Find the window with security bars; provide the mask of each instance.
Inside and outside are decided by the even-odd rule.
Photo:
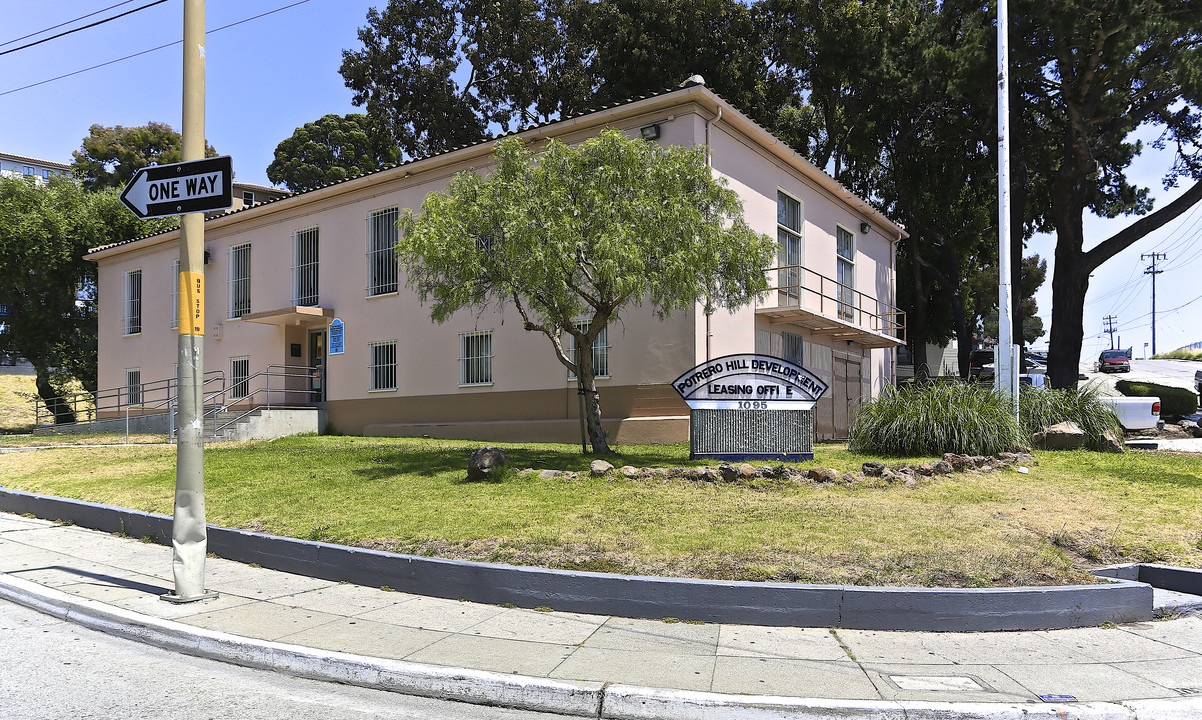
[[[180,261],[176,258],[172,263],[172,267],[171,276],[172,280],[170,293],[171,297],[170,301],[171,323],[170,327],[177,330],[179,323],[179,283]]]
[[[142,333],[142,273],[141,269],[125,272],[124,281],[124,302],[125,306],[124,321],[125,334],[130,335]]]
[[[125,400],[126,404],[137,404],[142,402],[142,385],[140,368],[125,369]]]
[[[778,255],[777,259],[778,271],[777,285],[780,292],[782,304],[796,304],[800,295],[800,266],[802,262],[802,206],[800,201],[778,190]]]
[[[492,384],[492,331],[487,331],[464,333],[459,334],[460,344],[460,386]]]
[[[318,286],[318,254],[319,232],[317,227],[294,231],[293,238],[294,259],[293,264],[293,304],[300,306],[315,306],[319,303]]]
[[[592,361],[595,378],[610,378],[609,359],[608,327],[606,325],[599,333],[592,346]],[[575,336],[568,334],[568,357],[579,366],[579,351]],[[578,331],[587,332],[590,324],[587,320],[573,323]],[[576,374],[569,372],[569,380],[576,380]]]
[[[246,398],[249,393],[249,356],[230,358],[230,382],[228,395],[230,400],[236,400]]]
[[[228,315],[229,319],[239,318],[250,312],[251,306],[250,294],[251,288],[251,245],[248,243],[230,247],[229,253],[228,302],[229,310]]]
[[[854,321],[855,293],[854,265],[855,251],[854,242],[856,236],[850,231],[840,226],[837,229],[837,277],[839,300],[838,311],[841,318]]]
[[[368,279],[367,295],[372,296],[398,292],[398,263],[395,252],[395,247],[398,241],[397,221],[399,216],[397,207],[392,207],[371,212],[367,219],[367,257]]]
[[[390,341],[373,343],[369,344],[369,391],[397,390],[397,341]]]

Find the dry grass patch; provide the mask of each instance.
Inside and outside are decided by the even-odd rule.
[[[440,557],[611,572],[750,580],[894,585],[999,586],[1090,582],[1084,567],[1115,561],[1152,560],[1202,567],[1202,462],[1155,454],[1043,453],[1029,475],[1001,472],[930,478],[915,485],[819,485],[781,480],[754,484],[697,484],[675,476],[630,480],[616,476],[592,478],[577,447],[549,445],[506,445],[513,466],[585,471],[581,476],[550,478],[512,473],[502,481],[469,482],[465,478],[466,458],[478,444],[435,440],[311,437],[210,447],[205,453],[209,522],[277,534]],[[131,447],[42,451],[0,456],[0,473],[9,487],[171,513],[174,476],[173,447]],[[689,466],[686,446],[624,448],[613,464],[641,467]],[[872,457],[855,455],[840,446],[819,446],[819,464],[852,472]]]
[[[27,433],[33,429],[35,422],[33,399],[37,397],[34,375],[0,373],[0,434],[9,433]]]

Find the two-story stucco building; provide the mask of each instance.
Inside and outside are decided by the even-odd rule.
[[[525,332],[516,312],[464,312],[437,326],[406,283],[392,252],[398,214],[446,187],[456,172],[488,170],[494,141],[487,141],[211,218],[206,223],[205,365],[229,404],[261,404],[270,382],[275,403],[323,403],[330,423],[343,433],[501,440],[572,440],[579,437],[577,388],[540,334]],[[709,146],[711,169],[741,196],[750,226],[779,240],[779,269],[765,269],[775,289],[743,309],[706,316],[698,307],[660,322],[647,307],[633,308],[611,325],[597,355],[602,409],[612,442],[687,441],[688,409],[669,384],[681,372],[708,359],[734,353],[763,352],[798,361],[828,383],[832,390],[815,409],[818,438],[844,437],[859,402],[896,379],[896,347],[904,341],[904,323],[895,306],[896,245],[904,231],[700,83],[678,88],[519,132],[532,144],[552,137],[573,144],[611,127],[661,143]],[[170,232],[96,249],[88,256],[99,265],[99,383],[102,388],[126,387],[128,397],[140,398],[138,385],[173,377],[176,358],[178,233]]]

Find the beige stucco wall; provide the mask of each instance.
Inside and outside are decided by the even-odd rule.
[[[229,370],[229,358],[249,356],[252,375],[274,364],[307,364],[307,326],[274,325],[227,318],[229,247],[251,243],[251,313],[259,313],[292,305],[293,232],[312,227],[319,228],[319,303],[345,323],[345,353],[327,358],[327,405],[331,422],[343,433],[473,435],[495,431],[497,436],[578,433],[575,388],[544,335],[523,331],[518,312],[460,312],[443,325],[435,325],[401,275],[399,293],[367,298],[366,217],[384,207],[418,208],[427,194],[443,190],[455,172],[471,169],[488,172],[488,147],[469,148],[206,222],[206,370]],[[779,151],[731,125],[735,110],[722,121],[705,104],[713,95],[692,93],[681,102],[657,102],[563,122],[558,136],[569,142],[584,140],[608,124],[635,134],[643,125],[660,124],[662,143],[689,145],[710,142],[714,171],[744,198],[746,219],[755,230],[776,237],[776,190],[781,187],[804,202],[804,263],[824,275],[835,276],[834,234],[837,223],[857,231],[856,288],[892,296],[891,242],[882,230],[858,233],[862,221],[874,221],[780,158]],[[752,306],[706,318],[698,307],[660,322],[645,305],[630,309],[609,330],[611,378],[598,380],[605,416],[613,420],[622,442],[687,439],[686,408],[667,384],[683,371],[709,357],[755,350],[756,329],[768,326]],[[171,328],[171,263],[178,255],[178,238],[172,234],[97,253],[100,274],[100,388],[123,386],[125,368],[140,367],[144,382],[171,377],[178,339]],[[459,332],[493,331],[492,384],[459,388]],[[397,389],[368,391],[369,342],[397,340]],[[123,336],[123,272],[139,266],[143,272],[143,333]],[[855,395],[868,395],[890,380],[887,349],[863,353],[863,386]],[[795,332],[832,351],[829,342],[796,328]],[[289,357],[291,343],[302,344],[303,358]],[[546,137],[551,127],[529,139]]]

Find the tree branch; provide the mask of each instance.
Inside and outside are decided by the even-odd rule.
[[[1202,200],[1202,181],[1197,181],[1181,196],[1162,208],[1140,219],[1128,227],[1118,232],[1083,254],[1083,259],[1089,271],[1094,269],[1135,242],[1179,216]]]

